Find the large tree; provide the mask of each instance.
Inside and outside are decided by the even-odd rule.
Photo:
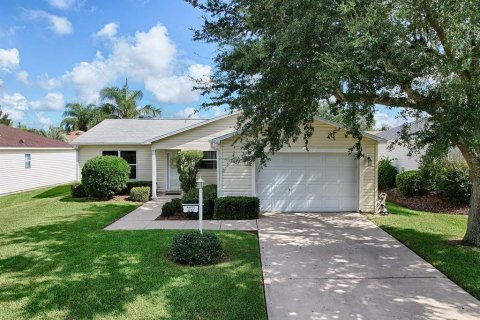
[[[4,113],[0,108],[0,124],[5,124],[3,125],[11,126],[13,122],[12,121],[7,113]]]
[[[102,112],[98,107],[93,104],[85,105],[81,103],[69,103],[65,105],[65,110],[63,113],[63,119],[61,124],[65,129],[68,132],[76,130],[86,131],[100,122],[108,116]]]
[[[137,103],[143,98],[143,94],[141,90],[129,90],[128,84],[128,80],[126,80],[124,86],[121,88],[113,86],[114,87],[107,87],[101,90],[100,95],[101,99],[106,102],[102,106],[102,111],[112,118],[123,119],[129,119],[136,118],[141,116],[154,117],[160,116],[162,110],[151,105],[146,105],[142,107],[138,107]]]
[[[480,246],[480,2],[476,0],[376,0],[354,1],[330,0],[209,0],[203,1],[189,0],[193,5],[205,11],[204,25],[195,34],[195,39],[216,44],[218,48],[215,59],[216,69],[209,84],[203,85],[204,93],[212,97],[203,107],[228,105],[235,110],[242,110],[238,125],[241,129],[244,146],[243,161],[258,157],[264,162],[267,158],[265,152],[274,153],[293,140],[304,139],[306,146],[313,132],[312,122],[320,102],[328,101],[331,110],[341,110],[349,134],[361,141],[362,136],[358,119],[363,116],[370,120],[377,104],[397,109],[406,117],[424,118],[424,130],[413,134],[406,125],[399,141],[415,149],[427,147],[430,152],[440,153],[456,145],[460,149],[469,166],[473,186],[467,230],[463,241]],[[357,143],[352,150],[362,155],[361,143]]]

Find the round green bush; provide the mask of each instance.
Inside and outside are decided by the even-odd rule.
[[[87,197],[88,195],[82,184],[75,184],[71,185],[71,194],[72,198],[80,198]]]
[[[104,199],[108,199],[121,192],[126,186],[130,171],[130,167],[124,159],[114,156],[100,156],[87,160],[82,169],[82,184],[89,196]]]
[[[203,219],[212,219],[214,212],[214,208],[215,204],[214,202],[217,197],[217,185],[213,184],[209,185],[203,187]],[[198,196],[199,192],[198,188],[194,188],[185,193],[182,199],[182,204],[198,204],[199,200]],[[191,212],[187,213],[184,213],[187,218],[192,219],[198,219],[198,213]]]
[[[181,233],[174,236],[170,248],[170,255],[173,261],[181,264],[190,265],[204,265],[217,263],[221,258],[223,254],[223,250],[221,242],[215,234],[211,233],[200,234],[197,230],[192,232]]]
[[[422,179],[421,175],[419,171],[411,170],[413,171],[407,171],[400,173],[396,176],[396,184],[399,191],[403,196],[416,196],[424,194],[424,188],[422,183]]]
[[[162,206],[161,216],[163,217],[167,217],[172,216],[177,212],[177,207],[175,203],[171,201],[166,203]]]
[[[383,190],[385,190],[396,187],[395,186],[396,178],[398,171],[391,163],[391,159],[387,158],[379,161],[378,168],[378,180],[379,188]]]
[[[456,161],[458,162],[450,162],[444,167],[440,171],[437,184],[438,190],[441,195],[455,202],[460,203],[467,204],[470,202],[470,198],[472,190],[472,186],[469,175],[469,169],[467,163]]]
[[[150,187],[132,187],[129,194],[131,200],[133,201],[140,202],[146,202],[150,200],[150,193],[151,195]]]

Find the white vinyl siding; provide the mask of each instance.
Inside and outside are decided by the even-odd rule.
[[[390,142],[385,142],[387,143],[382,143],[378,144],[378,149],[379,159],[388,158],[392,160],[391,162],[393,166],[395,166],[399,171],[406,170],[404,171],[413,170],[418,170],[419,165],[421,156],[419,155],[413,155],[411,158],[407,155],[409,151],[407,147],[396,145],[395,144],[392,150],[388,149]]]
[[[76,153],[74,149],[67,150],[53,149],[38,150],[38,149],[5,149],[0,151],[0,194],[5,194],[42,187],[73,182],[76,180]],[[30,167],[26,168],[27,154],[30,154]]]

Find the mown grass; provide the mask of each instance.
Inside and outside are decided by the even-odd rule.
[[[174,264],[167,259],[170,240],[178,231],[149,230],[141,231],[103,231],[103,227],[134,209],[137,205],[129,202],[101,201],[95,202],[70,198],[68,185],[54,188],[0,197],[0,319],[262,319],[266,319],[258,244],[256,235],[242,232],[218,232],[229,256],[226,261],[214,266],[202,267],[185,267]]]
[[[461,215],[440,214],[427,212],[421,212],[407,209],[392,203],[388,203],[387,207],[390,213],[387,217],[370,215],[366,216],[387,232],[399,240],[446,275],[455,282],[478,299],[480,299],[480,248],[462,245],[461,240],[466,230],[467,216]]]

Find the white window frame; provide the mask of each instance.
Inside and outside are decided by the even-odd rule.
[[[31,155],[29,152],[28,154],[24,154],[24,168],[26,169],[30,169],[31,167]],[[27,161],[27,157],[28,155],[28,159]]]
[[[211,152],[215,153],[215,157],[210,159],[204,159],[202,156],[202,163],[208,161],[212,161],[216,163],[216,167],[214,168],[199,168],[202,170],[217,170],[218,166],[218,158],[217,156],[218,152],[214,150],[210,150],[208,151],[203,151],[203,154],[205,154],[205,152]]]
[[[127,164],[131,167],[131,171],[133,166],[135,167],[135,179],[129,178],[129,180],[138,180],[137,162],[137,150],[102,150],[102,156],[104,152],[108,152],[113,151],[117,152],[117,157],[121,157],[121,152],[126,152],[130,151],[131,152],[135,152],[135,157],[136,161],[135,164]]]

